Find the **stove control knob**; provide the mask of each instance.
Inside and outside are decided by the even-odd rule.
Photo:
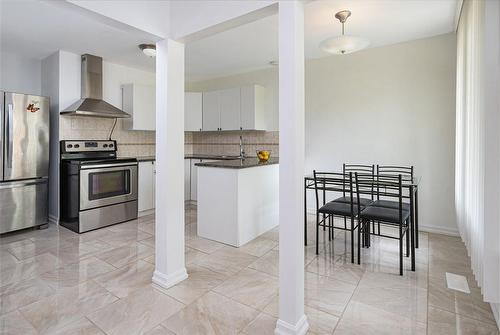
[[[114,145],[113,144],[109,144],[109,146],[111,149]]]
[[[72,144],[68,144],[67,147],[67,148],[71,148],[74,146]]]
[[[103,144],[103,148],[107,148],[108,146],[108,144]]]
[[[74,146],[75,148],[79,148],[79,144],[75,144]]]

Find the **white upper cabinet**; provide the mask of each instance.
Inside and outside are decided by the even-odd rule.
[[[240,123],[240,88],[233,88],[219,91],[220,118],[220,130],[239,130],[241,126]]]
[[[130,130],[144,130],[155,131],[155,120],[156,116],[155,109],[156,105],[155,96],[155,87],[153,86],[134,84],[124,84],[122,87],[122,109],[132,117],[124,120],[124,128]]]
[[[184,116],[185,120],[185,131],[201,131],[203,126],[202,123],[203,118],[202,117],[202,112],[203,108],[202,104],[203,98],[202,99],[203,94],[198,92],[185,92],[185,112]]]
[[[264,101],[265,97],[265,88],[258,85],[247,86],[207,92],[203,92],[202,115],[202,130],[206,131],[229,130],[272,130],[272,126],[268,123],[272,122],[272,117],[265,115]]]
[[[246,130],[271,130],[271,126],[266,119],[264,104],[265,94],[265,88],[258,85],[247,86],[241,87],[241,129]]]
[[[219,101],[220,91],[212,91],[210,92],[203,92],[203,118],[202,125],[203,123],[202,129],[205,131],[215,131],[220,129],[220,106]]]

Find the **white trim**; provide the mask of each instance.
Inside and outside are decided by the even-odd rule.
[[[59,224],[59,218],[54,215],[49,214],[48,217],[49,224],[50,223]]]
[[[455,12],[456,11],[454,19],[454,24],[455,32],[458,28],[458,25],[460,21],[460,18],[464,1],[465,0],[458,0]]]
[[[460,235],[457,229],[449,228],[450,227],[436,226],[431,226],[419,225],[419,232],[425,232],[439,234],[451,236],[455,236],[459,237]]]
[[[141,211],[138,212],[138,217],[142,217],[145,216],[156,213],[154,208],[153,209]]]
[[[303,315],[295,325],[292,325],[286,322],[279,319],[277,321],[275,331],[275,335],[304,335],[308,332],[309,326],[306,315]]]
[[[491,308],[495,319],[497,324],[497,326],[500,330],[500,303],[490,303]]]
[[[188,275],[185,267],[169,275],[164,274],[156,270],[153,274],[152,281],[155,284],[164,289],[167,289],[171,287],[188,278]]]

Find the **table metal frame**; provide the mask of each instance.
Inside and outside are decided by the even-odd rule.
[[[418,189],[419,179],[415,177],[412,182],[403,184],[403,188],[409,188],[410,212],[411,222],[414,228],[412,236],[415,240],[415,248],[419,248],[418,221]],[[307,247],[307,190],[310,189],[315,190],[314,179],[312,176],[305,176],[304,179],[304,243]],[[323,198],[323,204],[327,203],[326,202],[326,189],[318,185],[318,189],[322,190]]]

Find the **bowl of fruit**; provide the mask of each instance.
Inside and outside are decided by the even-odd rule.
[[[267,162],[270,157],[270,151],[264,150],[257,150],[257,156],[260,162]]]

